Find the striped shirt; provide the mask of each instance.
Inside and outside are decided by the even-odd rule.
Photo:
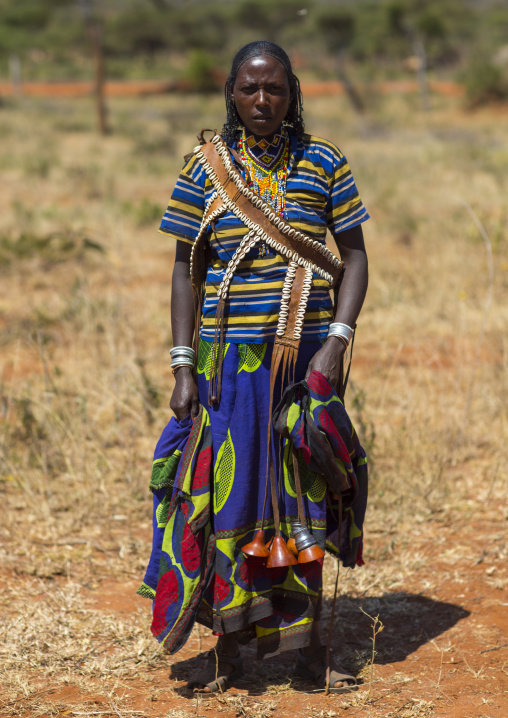
[[[327,228],[334,235],[364,222],[369,216],[361,200],[345,156],[331,142],[309,135],[300,140],[292,133],[287,180],[285,219],[292,226],[324,244]],[[225,341],[236,343],[264,343],[273,341],[278,321],[281,295],[288,261],[268,246],[266,256],[259,257],[259,249],[256,245],[240,263],[230,286],[225,313]],[[213,187],[194,155],[185,165],[179,177],[159,230],[191,245],[198,233],[205,205],[213,193]],[[205,340],[213,341],[218,288],[224,276],[226,266],[248,229],[232,212],[228,211],[216,220],[214,231],[210,228],[208,236],[211,252],[211,261],[208,269],[200,335]],[[302,336],[303,341],[325,340],[333,312],[331,298],[326,280],[314,273],[312,289],[309,298]]]

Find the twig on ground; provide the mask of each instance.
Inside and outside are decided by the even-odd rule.
[[[443,664],[444,660],[444,650],[438,646],[434,639],[431,642],[440,653],[440,663],[438,679],[435,685],[435,691],[434,700],[436,700],[438,691],[440,690],[440,683],[442,675]]]
[[[372,652],[370,664],[370,668],[369,687],[367,695],[367,699],[370,698],[373,679],[373,674],[375,657],[377,653],[375,649],[376,641],[376,637],[379,633],[383,631],[384,625],[380,620],[378,615],[375,617],[370,616],[360,605],[360,611],[369,618],[372,622],[372,636],[370,639],[372,642]]]
[[[219,661],[218,655],[216,647],[214,647],[214,651],[216,662],[216,669],[215,680],[218,684]],[[219,688],[221,695],[223,692],[222,687],[219,683]]]
[[[119,718],[122,718],[122,716],[120,712],[118,710],[111,697],[108,697],[110,705],[113,710]]]
[[[480,651],[480,654],[487,653],[492,651],[496,651],[508,646],[508,643],[506,643],[486,649]]]
[[[25,700],[32,700],[39,697],[43,695],[50,694],[56,691],[55,687],[46,690],[40,691],[36,691],[35,693],[19,698],[17,698],[6,703],[2,702],[0,707],[4,708],[15,704]]]
[[[438,679],[435,689],[435,693],[434,700],[436,700],[438,691],[440,690],[440,683],[442,675],[443,663],[444,652],[440,649],[440,663]]]
[[[473,675],[475,679],[479,678],[483,670],[483,664],[482,667],[477,671],[475,671],[469,664],[465,656],[462,654],[463,659],[466,665],[468,671]]]

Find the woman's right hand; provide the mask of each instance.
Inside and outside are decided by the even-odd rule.
[[[183,366],[176,371],[175,376],[176,385],[170,400],[170,407],[179,421],[185,419],[190,413],[192,421],[198,415],[199,409],[199,396],[198,389],[193,377],[191,368]]]

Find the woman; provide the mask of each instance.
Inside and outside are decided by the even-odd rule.
[[[298,670],[324,687],[325,657],[318,632],[322,561],[271,568],[242,552],[260,526],[272,537],[276,511],[275,531],[288,538],[289,522],[298,515],[297,496],[289,473],[292,457],[265,429],[289,379],[298,382],[313,371],[322,373],[332,387],[337,386],[344,356],[367,290],[367,261],[361,226],[368,217],[343,154],[331,143],[304,133],[300,87],[285,51],[271,42],[253,42],[236,54],[226,85],[227,120],[215,148],[224,149],[235,172],[241,177],[235,197],[231,194],[210,222],[202,221],[219,189],[210,164],[198,150],[185,164],[162,222],[161,231],[177,239],[172,291],[173,364],[176,382],[170,405],[181,428],[189,425],[203,407],[209,423],[213,473],[213,514],[210,525],[216,540],[213,569],[196,611],[197,620],[212,628],[218,637],[216,652],[188,685],[205,692],[223,689],[241,671],[239,644],[257,636],[259,656],[274,655],[285,649],[298,648]],[[345,268],[334,314],[326,271],[316,262],[299,261],[308,281],[306,303],[298,296],[305,315],[298,342],[287,349],[293,372],[289,378],[287,358],[274,360],[274,342],[284,352],[284,330],[281,303],[290,250],[250,224],[234,204],[248,186],[272,223],[271,229],[288,233],[288,224],[334,268],[323,247],[327,228],[332,233]],[[322,548],[327,540],[327,493],[318,474],[308,476],[304,497],[306,520]],[[195,325],[195,301],[189,266],[198,259],[193,251],[198,234],[206,246],[206,275],[199,327]],[[335,666],[329,681],[330,689],[348,690],[356,680]],[[194,332],[199,332],[196,383],[192,348]],[[268,503],[267,467],[270,463],[271,499]],[[155,585],[144,593],[156,598]],[[171,602],[164,602],[165,617]]]

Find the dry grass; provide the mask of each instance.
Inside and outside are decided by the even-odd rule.
[[[60,715],[70,708],[63,689],[75,686],[72,715],[147,715],[137,709],[136,694],[150,695],[154,706],[172,691],[171,682],[161,690],[159,672],[167,665],[148,633],[148,605],[134,614],[97,600],[113,596],[120,582],[133,591],[149,555],[150,501],[146,490],[152,447],[169,415],[168,402],[172,386],[166,351],[171,341],[169,292],[173,245],[156,232],[155,216],[166,203],[183,155],[194,145],[194,134],[203,126],[221,127],[222,111],[220,98],[117,100],[112,106],[113,135],[103,141],[89,131],[93,121],[87,101],[23,101],[0,107],[2,193],[0,197],[0,491],[3,503],[0,544],[3,617],[0,644],[2,684],[0,715]],[[362,571],[342,573],[340,615],[348,616],[362,607],[367,614],[418,620],[420,610],[403,594],[409,574],[421,576],[421,590],[433,593],[437,580],[429,566],[429,526],[436,526],[431,543],[440,552],[441,576],[461,584],[460,561],[473,565],[479,554],[468,540],[451,542],[439,527],[483,521],[491,506],[506,512],[508,349],[507,136],[504,119],[488,114],[464,115],[447,98],[425,119],[412,109],[411,100],[385,99],[360,123],[339,98],[307,102],[307,125],[316,134],[335,140],[345,151],[373,219],[365,229],[371,264],[370,294],[360,320],[349,400],[352,415],[371,452],[373,472],[367,546],[370,560]],[[430,694],[415,694],[391,713],[381,699],[415,680],[403,672],[373,680],[370,703],[364,691],[335,708],[302,708],[306,715],[357,715],[432,716],[441,694],[439,661],[446,662],[441,644]],[[257,718],[273,715],[281,696],[294,696],[296,683],[284,667],[265,669],[259,664],[251,670],[265,697],[223,696],[224,705],[164,709],[164,715],[185,716],[217,710]],[[491,536],[490,559],[498,567],[484,580],[495,589],[506,587],[504,542]],[[493,300],[482,331],[489,288],[487,254],[475,217],[484,228],[493,250]],[[369,645],[348,653],[351,661],[369,680]],[[470,680],[482,682],[481,662],[471,667]],[[334,571],[325,571],[325,588],[330,594]],[[499,638],[486,633],[482,639],[495,645]],[[190,641],[194,652],[199,639],[195,633]]]

